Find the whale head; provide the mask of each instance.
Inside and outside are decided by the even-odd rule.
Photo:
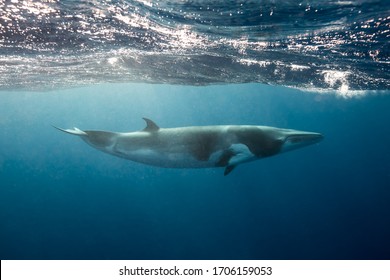
[[[322,134],[313,132],[300,131],[288,129],[281,129],[280,133],[282,134],[281,138],[280,138],[282,141],[281,152],[285,152],[297,149],[311,145],[319,142],[324,138]]]

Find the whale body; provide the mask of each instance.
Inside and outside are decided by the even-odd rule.
[[[93,130],[68,129],[56,128],[67,133],[79,136],[87,143],[98,150],[123,158],[137,162],[150,165],[169,168],[202,168],[225,167],[224,175],[229,174],[237,165],[271,156],[319,142],[324,138],[320,133],[309,132],[265,126],[238,125],[195,126],[171,128],[161,128],[149,119],[143,118],[146,122],[146,127],[140,131],[123,133]]]

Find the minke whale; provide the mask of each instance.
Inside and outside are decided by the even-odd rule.
[[[265,126],[243,125],[190,126],[189,127],[161,128],[150,119],[144,118],[147,126],[141,131],[123,133],[93,130],[68,129],[56,128],[64,132],[81,137],[86,143],[99,150],[122,158],[149,165],[170,168],[200,168],[225,167],[224,175],[228,175],[236,166],[248,162],[276,155],[280,153],[315,144],[322,140],[323,136],[319,133],[294,130]]]

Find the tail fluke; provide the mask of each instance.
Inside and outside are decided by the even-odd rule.
[[[80,136],[86,136],[87,134],[87,133],[75,127],[72,129],[64,129],[57,127],[53,125],[53,127],[57,129],[66,133],[67,133]]]

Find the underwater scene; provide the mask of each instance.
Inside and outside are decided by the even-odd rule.
[[[320,259],[390,259],[390,254],[390,40],[390,7],[387,1],[362,0],[358,1],[214,1],[206,0],[184,1],[113,0],[97,1],[10,1],[0,2],[0,259],[87,259],[120,260],[181,259],[186,260],[211,259]]]

